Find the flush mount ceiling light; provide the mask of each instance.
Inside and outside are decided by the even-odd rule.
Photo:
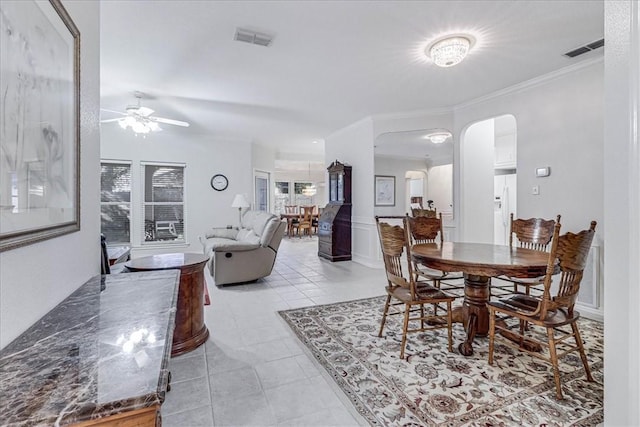
[[[425,51],[425,54],[432,59],[435,64],[441,67],[451,67],[459,63],[464,59],[476,40],[471,35],[451,35],[437,40],[429,45]]]
[[[445,142],[446,140],[452,136],[451,132],[447,131],[439,131],[428,134],[425,138],[430,140],[432,143],[436,144],[440,144]]]

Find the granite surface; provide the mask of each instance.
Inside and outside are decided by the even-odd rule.
[[[160,404],[164,401],[168,376],[168,365],[174,328],[179,278],[179,270],[160,271],[96,276],[83,285],[0,352],[0,425],[22,426],[61,425],[93,419]]]

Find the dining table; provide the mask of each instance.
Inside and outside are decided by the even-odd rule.
[[[287,222],[287,234],[290,238],[291,236],[292,224],[292,220],[295,219],[301,219],[302,217],[300,213],[281,213],[279,218],[286,220]],[[319,219],[320,215],[319,213],[315,213],[311,214],[311,219]]]
[[[513,277],[528,278],[537,277],[545,275],[549,257],[547,252],[539,251],[523,248],[483,243],[459,242],[445,242],[441,243],[414,244],[411,249],[413,260],[429,268],[449,272],[462,272],[464,277],[464,298],[462,306],[455,308],[452,313],[453,321],[463,323],[467,336],[465,341],[459,344],[458,349],[464,356],[471,356],[473,352],[473,343],[475,336],[487,336],[489,327],[489,312],[486,304],[490,298],[490,288],[491,278],[505,275]],[[540,350],[530,343],[524,343],[532,350]]]

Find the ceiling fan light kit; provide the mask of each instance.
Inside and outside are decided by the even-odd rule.
[[[134,92],[137,99],[137,105],[131,105],[126,107],[126,113],[117,111],[105,110],[123,115],[124,117],[113,119],[102,120],[101,123],[117,122],[122,129],[130,128],[136,135],[141,134],[145,135],[151,132],[157,132],[163,130],[157,123],[169,124],[184,127],[190,127],[188,122],[153,116],[154,110],[140,105],[140,101],[142,97],[141,92]]]

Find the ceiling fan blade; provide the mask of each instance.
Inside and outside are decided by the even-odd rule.
[[[101,108],[100,110],[102,111],[114,113],[122,115],[127,115],[127,113],[125,112],[118,111],[112,110]]]
[[[111,119],[101,120],[100,123],[106,123],[115,122],[123,119],[119,118],[114,118],[116,119]]]
[[[188,122],[158,117],[148,117],[148,119],[156,122],[161,123],[175,125],[184,127],[188,127],[190,126]]]

